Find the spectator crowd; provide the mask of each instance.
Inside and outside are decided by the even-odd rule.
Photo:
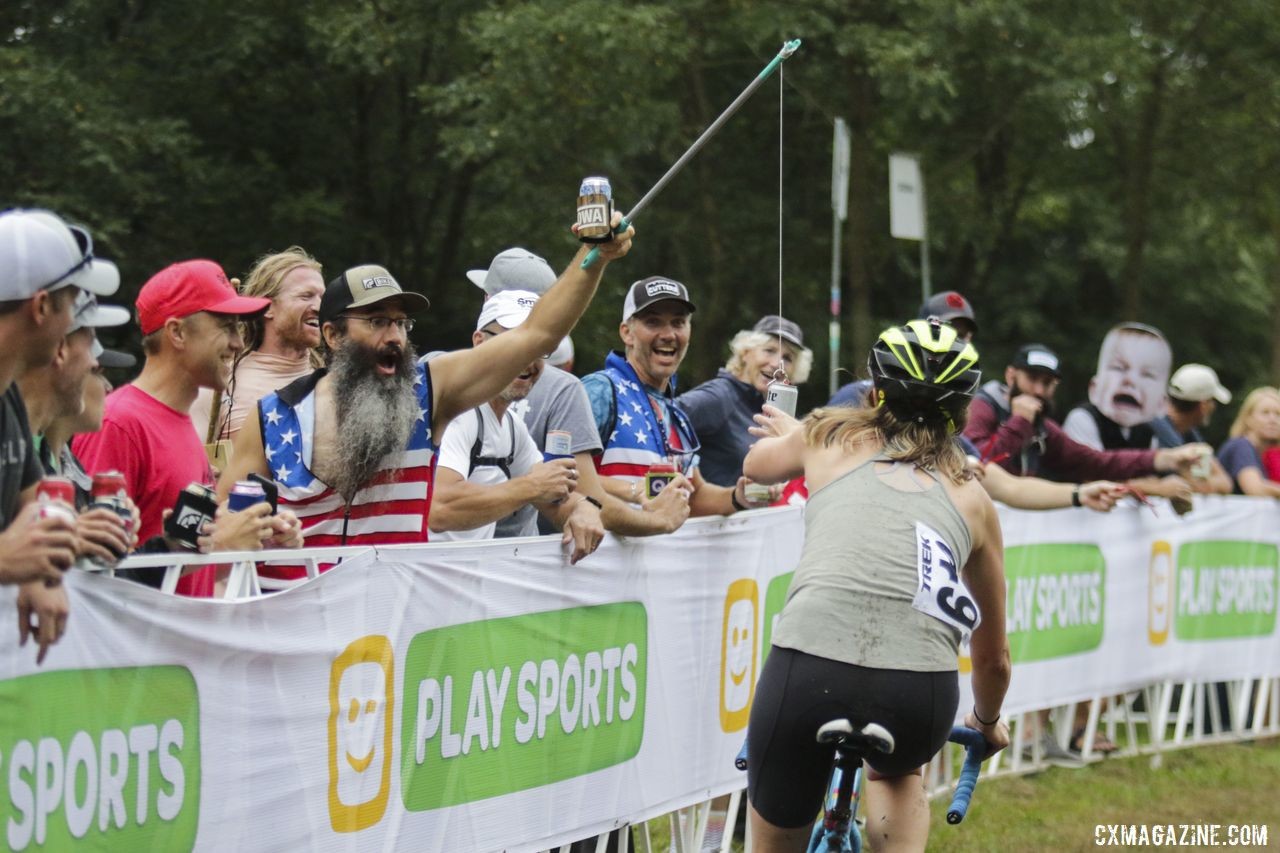
[[[117,267],[95,255],[90,231],[45,210],[9,210],[0,218],[0,532],[0,582],[18,585],[19,636],[36,638],[40,660],[65,629],[69,609],[62,576],[69,568],[111,566],[132,552],[273,550],[261,573],[286,580],[304,577],[303,560],[279,556],[299,547],[407,543],[559,533],[572,563],[591,555],[605,535],[648,536],[674,532],[691,516],[720,515],[806,499],[804,479],[766,487],[742,476],[745,459],[772,383],[799,385],[809,378],[813,359],[801,324],[772,313],[725,342],[699,341],[726,352],[725,366],[704,382],[679,393],[676,376],[694,337],[697,294],[664,274],[640,277],[628,287],[619,312],[619,347],[600,358],[575,352],[570,336],[610,262],[628,254],[632,229],[601,245],[601,261],[583,269],[584,247],[559,276],[537,254],[507,248],[467,277],[481,290],[470,349],[417,354],[408,334],[427,316],[428,300],[378,264],[357,265],[326,280],[319,261],[297,246],[261,257],[240,283],[210,259],[182,260],[154,273],[139,289],[133,312],[105,303],[121,285]],[[1125,498],[1166,497],[1178,512],[1190,511],[1197,492],[1280,497],[1280,390],[1266,386],[1249,391],[1216,455],[1201,434],[1217,410],[1234,399],[1210,365],[1175,364],[1168,340],[1152,326],[1125,321],[1106,333],[1086,400],[1059,419],[1055,398],[1063,367],[1052,348],[1029,341],[977,392],[958,440],[973,472],[994,499],[1027,509],[1081,506],[1105,512]],[[976,346],[980,328],[973,304],[949,291],[926,301],[918,316],[945,322]],[[135,369],[134,356],[102,348],[95,330],[132,321],[141,333],[142,365],[132,380],[113,389],[103,371]],[[191,568],[178,584],[183,595],[214,596],[225,579],[213,565]],[[839,389],[827,406],[876,406],[874,389],[863,379]],[[121,474],[129,500],[109,507],[98,500],[95,475]],[[201,499],[210,503],[187,537],[188,507]],[[74,488],[74,502],[47,486],[48,478],[66,478]],[[263,487],[248,505],[230,499],[251,481]],[[156,585],[159,577],[140,570],[126,577]]]

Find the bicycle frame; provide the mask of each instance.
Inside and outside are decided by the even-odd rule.
[[[888,750],[877,745],[878,732],[868,732],[871,726],[865,727],[854,743],[846,742],[854,730],[847,720],[836,720],[819,728],[818,741],[835,743],[832,775],[823,817],[815,824],[806,853],[861,853],[863,840],[855,825],[862,777],[861,765],[867,753],[874,749],[892,753],[894,740],[884,730],[876,726],[887,737]],[[948,740],[966,746],[966,757],[958,779],[957,788],[947,813],[947,823],[957,825],[964,819],[975,787],[986,747],[985,739],[979,731],[956,725],[952,730]],[[838,732],[838,737],[831,737],[831,730]]]

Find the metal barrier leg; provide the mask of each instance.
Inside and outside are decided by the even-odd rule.
[[[1204,735],[1221,733],[1223,728],[1218,698],[1218,684],[1214,682],[1206,682],[1203,687],[1204,695],[1204,703],[1206,707]]]
[[[1194,682],[1188,681],[1183,683],[1175,725],[1173,739],[1174,745],[1180,745],[1185,741],[1187,724],[1196,705],[1195,697]]]
[[[652,843],[648,820],[641,827],[640,840],[639,842],[642,853],[652,853]]]
[[[720,853],[730,853],[740,807],[744,790],[735,790],[730,796],[724,824],[723,833],[720,848]]]
[[[1245,731],[1250,709],[1252,692],[1257,682],[1252,679],[1244,679],[1237,683],[1237,688],[1231,696],[1231,710],[1232,730],[1241,733]]]
[[[1093,748],[1101,705],[1102,697],[1095,696],[1090,702],[1087,714],[1085,730],[1082,739],[1080,752],[1082,760],[1089,761],[1094,757]]]
[[[165,594],[171,595],[175,594],[177,583],[181,576],[181,566],[173,565],[167,568],[159,591]]]
[[[1259,679],[1254,705],[1252,731],[1255,735],[1263,733],[1265,725],[1265,714],[1267,707],[1267,701],[1274,678]]]
[[[1272,678],[1271,690],[1269,724],[1270,729],[1274,732],[1280,732],[1280,678]]]

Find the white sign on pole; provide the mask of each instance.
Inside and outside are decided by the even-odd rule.
[[[918,158],[914,155],[895,153],[889,159],[891,234],[894,238],[922,241],[925,233],[923,180]]]
[[[833,146],[832,189],[832,207],[838,220],[843,221],[847,220],[850,155],[850,136],[847,124],[843,118],[836,118],[835,122]]]

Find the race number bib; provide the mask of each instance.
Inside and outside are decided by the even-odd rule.
[[[913,601],[914,608],[959,630],[962,642],[967,642],[972,632],[980,623],[980,614],[971,594],[960,579],[954,551],[937,531],[920,522],[916,522],[917,549],[918,589]]]

